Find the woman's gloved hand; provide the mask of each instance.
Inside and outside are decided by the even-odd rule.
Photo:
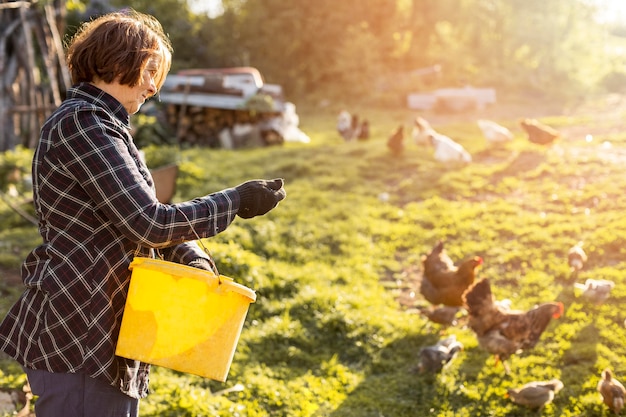
[[[237,214],[241,217],[246,219],[265,214],[275,207],[282,200],[286,197],[286,192],[283,187],[284,183],[283,179],[279,178],[271,180],[250,180],[235,187],[239,194],[240,198],[240,206]]]
[[[210,271],[215,273],[216,269],[214,264],[211,260],[204,258],[195,258],[195,259],[189,262],[188,265],[189,266],[204,270]]]

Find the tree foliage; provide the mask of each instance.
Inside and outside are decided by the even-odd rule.
[[[603,24],[595,18],[602,0],[381,0],[308,1],[304,0],[222,0],[224,13],[216,17],[194,14],[185,0],[92,0],[88,2],[73,0],[72,5],[84,3],[83,12],[69,16],[76,21],[87,18],[91,14],[128,6],[157,16],[169,34],[175,49],[173,70],[198,67],[253,66],[259,68],[269,82],[281,83],[289,96],[341,98],[355,100],[379,97],[383,92],[401,94],[438,87],[467,85],[488,86],[524,95],[545,98],[562,98],[589,92],[601,83],[611,88],[623,75],[617,53],[607,56],[607,41],[621,37],[620,26]],[[441,68],[441,72],[415,71],[425,68]]]
[[[309,95],[320,90],[360,95],[372,91],[372,86],[381,85],[387,88],[405,89],[407,77],[413,70],[440,64],[444,71],[438,81],[439,85],[486,85],[558,96],[559,90],[583,91],[601,77],[601,63],[607,59],[602,44],[605,40],[606,29],[593,20],[598,4],[582,0],[571,1],[517,0],[372,0],[365,4],[356,0],[308,2],[304,0],[285,2],[274,0],[241,1],[224,2],[227,14],[214,20],[233,19],[233,36],[239,40],[238,45],[231,53],[239,54],[242,60],[260,68],[265,75],[286,85],[290,91]],[[424,86],[409,78],[414,88]]]

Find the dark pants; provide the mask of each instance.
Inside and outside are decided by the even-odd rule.
[[[39,397],[35,401],[35,412],[38,417],[138,417],[139,400],[130,397],[106,383],[89,377],[82,373],[51,373],[46,371],[25,369],[33,394]]]

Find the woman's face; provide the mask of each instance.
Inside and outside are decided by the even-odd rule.
[[[101,81],[94,82],[94,85],[116,98],[122,104],[129,114],[135,114],[146,100],[157,93],[157,88],[155,82],[155,77],[158,72],[160,61],[159,57],[150,58],[145,68],[142,72],[139,84],[133,87],[126,85],[121,85],[118,81],[108,84]]]
[[[155,84],[155,77],[158,71],[159,65],[159,58],[151,58],[147,64],[141,75],[140,83],[134,87],[124,86],[126,89],[121,91],[121,95],[118,99],[126,109],[129,114],[133,114],[137,112],[141,106],[148,99],[157,93],[157,88]]]

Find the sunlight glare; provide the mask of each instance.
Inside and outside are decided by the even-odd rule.
[[[624,21],[626,18],[626,1],[622,0],[599,0],[597,1],[599,12],[599,17],[601,21],[608,22]]]
[[[200,14],[206,13],[210,17],[216,17],[222,14],[224,10],[223,11],[222,0],[187,0],[190,8],[193,13]]]

